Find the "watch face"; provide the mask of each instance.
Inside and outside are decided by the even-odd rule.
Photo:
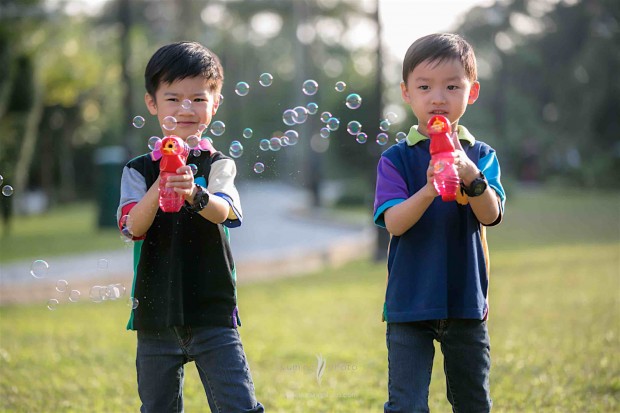
[[[472,191],[476,197],[480,195],[485,191],[487,186],[486,182],[482,179],[477,179],[472,186]]]

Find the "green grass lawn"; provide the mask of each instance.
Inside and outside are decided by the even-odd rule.
[[[492,345],[492,394],[495,412],[611,412],[620,411],[620,196],[599,194],[583,195],[529,191],[514,196],[501,226],[490,230],[492,262],[489,327]],[[385,346],[385,326],[380,320],[386,273],[384,263],[355,262],[340,268],[306,276],[242,286],[238,291],[243,325],[240,329],[256,385],[257,396],[270,412],[381,412],[387,393],[387,354]],[[69,304],[65,296],[56,310],[50,312],[43,303],[0,308],[0,412],[122,412],[139,410],[135,374],[135,334],[123,329],[130,309],[122,302]],[[185,392],[186,412],[208,411],[205,395],[193,364],[187,366]],[[445,393],[441,354],[438,348],[433,374],[430,397],[431,411],[450,412]],[[327,361],[320,385],[316,379],[317,355]]]
[[[0,240],[0,263],[15,261],[25,259],[37,259],[41,257],[52,257],[67,254],[76,254],[93,251],[121,249],[124,245],[119,232],[116,228],[97,229],[97,210],[94,203],[81,203],[56,207],[45,214],[33,216],[16,216],[11,225],[11,230],[8,235],[4,227]]]

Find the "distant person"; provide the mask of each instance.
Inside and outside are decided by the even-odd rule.
[[[265,408],[256,400],[253,382],[237,328],[241,325],[237,308],[235,267],[228,238],[228,227],[240,226],[242,218],[239,195],[234,183],[236,168],[234,161],[211,147],[198,153],[191,152],[185,166],[179,167],[167,184],[185,198],[185,204],[179,212],[164,212],[158,207],[159,159],[149,154],[139,156],[127,163],[122,174],[120,203],[117,214],[121,230],[132,235],[134,240],[134,278],[132,295],[136,301],[126,328],[137,331],[137,350],[136,363],[139,396],[142,402],[141,412],[183,412],[183,392],[184,364],[195,361],[212,412],[263,412]],[[224,76],[218,57],[203,45],[193,42],[178,42],[161,47],[150,59],[145,69],[146,107],[162,126],[166,117],[173,116],[178,121],[173,131],[162,129],[164,135],[175,134],[184,140],[198,133],[210,123],[217,110]],[[198,166],[194,177],[189,164]]]
[[[480,88],[473,48],[456,34],[434,34],[417,39],[407,50],[403,64],[402,97],[418,119],[418,125],[411,128],[406,139],[386,150],[378,162],[374,215],[375,224],[386,228],[391,235],[388,257],[388,278],[383,317],[387,324],[386,340],[388,352],[389,398],[384,407],[385,412],[429,412],[428,399],[434,353],[434,339],[440,343],[443,355],[448,397],[454,412],[489,412],[492,404],[489,387],[490,345],[486,322],[488,315],[489,258],[484,227],[499,224],[504,208],[505,194],[500,181],[500,168],[495,152],[489,145],[477,140],[459,122],[467,107],[477,100]],[[461,183],[461,192],[455,201],[444,203],[434,187],[427,124],[430,117],[439,114],[448,118],[454,131],[452,136],[456,149],[453,156]]]

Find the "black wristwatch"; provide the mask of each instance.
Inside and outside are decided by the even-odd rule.
[[[478,176],[471,182],[469,186],[466,186],[461,180],[461,188],[462,192],[466,194],[469,197],[476,197],[481,195],[486,189],[488,185],[484,175],[481,170]]]
[[[185,207],[191,212],[198,213],[204,209],[207,205],[209,201],[210,195],[208,191],[200,185],[196,184],[197,190],[193,200],[193,204]]]

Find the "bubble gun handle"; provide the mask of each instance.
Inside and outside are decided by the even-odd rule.
[[[170,175],[177,175],[176,170],[185,164],[189,153],[189,148],[182,139],[173,135],[165,137],[162,141],[160,150],[162,155],[160,163],[159,200],[160,209],[164,212],[178,212],[184,204],[184,200],[183,195],[176,193],[173,188],[166,188],[166,184]]]
[[[428,120],[427,129],[431,140],[430,147],[431,160],[434,170],[434,185],[437,191],[441,196],[443,201],[452,201],[456,200],[456,194],[459,187],[460,180],[454,164],[454,158],[452,153],[456,150],[450,136],[451,132],[451,128],[449,120],[445,117],[440,115],[435,115]]]

